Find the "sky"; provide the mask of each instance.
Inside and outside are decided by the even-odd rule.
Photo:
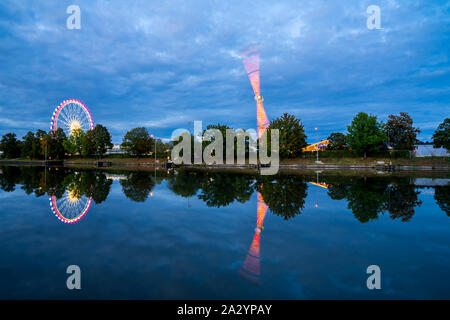
[[[28,130],[49,129],[52,111],[65,99],[79,99],[90,109],[95,122],[105,125],[112,134],[114,143],[120,143],[127,130],[143,125],[159,138],[169,138],[174,130],[180,128],[193,129],[193,121],[202,121],[204,125],[221,123],[236,129],[256,128],[256,102],[240,56],[243,49],[258,45],[261,57],[261,91],[269,121],[287,112],[301,119],[310,143],[325,138],[332,132],[344,132],[357,112],[371,113],[386,123],[389,114],[408,112],[421,130],[420,139],[429,140],[435,129],[450,113],[450,1],[371,0],[367,1],[315,0],[307,1],[295,0],[259,1],[211,0],[137,1],[76,0],[20,1],[0,0],[0,134],[15,132],[21,138]],[[71,30],[66,27],[67,7],[73,4],[81,9],[81,30]],[[367,29],[366,20],[371,15],[365,11],[372,4],[381,8],[381,29]]]

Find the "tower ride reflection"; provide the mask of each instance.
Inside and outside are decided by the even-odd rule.
[[[246,258],[242,268],[241,267],[240,273],[247,279],[259,285],[260,279],[260,235],[263,229],[263,223],[268,207],[265,203],[261,193],[257,192],[257,225],[255,230],[255,234]]]

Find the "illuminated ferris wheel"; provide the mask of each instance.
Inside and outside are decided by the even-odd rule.
[[[63,101],[58,107],[56,107],[52,115],[52,117],[50,129],[54,131],[61,127],[67,135],[72,134],[74,130],[79,129],[83,130],[85,132],[94,128],[94,123],[90,112],[87,108],[81,101],[73,99]]]
[[[85,216],[90,207],[93,199],[79,194],[73,190],[67,190],[62,197],[58,200],[54,195],[49,198],[51,210],[57,217],[62,222],[71,224],[77,222]]]

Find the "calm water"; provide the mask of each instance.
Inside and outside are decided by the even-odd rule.
[[[376,176],[343,176],[311,173],[303,176],[282,175],[271,178],[228,173],[158,172],[155,180],[153,172],[132,172],[55,169],[45,172],[40,168],[0,167],[0,298],[120,298],[181,299],[248,298],[277,299],[346,298],[450,298],[450,186],[448,173],[439,178]],[[66,267],[73,264],[81,267],[81,290],[68,290],[66,286]],[[381,269],[381,290],[368,290],[366,285],[368,265],[378,265]]]

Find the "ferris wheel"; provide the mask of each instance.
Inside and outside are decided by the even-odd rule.
[[[80,129],[86,131],[90,130],[94,128],[94,123],[90,112],[87,108],[81,101],[73,99],[63,101],[58,107],[56,107],[52,115],[50,130],[56,131],[58,128],[62,128],[67,135],[71,135],[75,129]]]
[[[57,217],[62,222],[71,224],[77,222],[85,216],[87,212],[90,208],[92,202],[92,198],[90,198],[76,194],[76,192],[72,190],[67,190],[62,197],[58,199],[54,196],[49,197],[50,206],[52,211]]]

